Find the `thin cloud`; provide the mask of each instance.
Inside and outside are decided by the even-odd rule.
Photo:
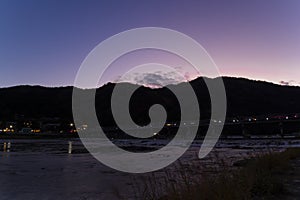
[[[178,84],[178,83],[186,81],[186,79],[185,78],[180,76],[173,72],[165,72],[157,71],[159,72],[149,73],[144,73],[139,75],[134,78],[134,82],[138,84],[150,87],[155,87],[155,88],[173,84]]]
[[[185,73],[184,75],[180,75],[175,72],[157,71],[153,72],[144,72],[129,74],[123,77],[119,77],[114,81],[117,82],[128,82],[153,88],[159,88],[168,85],[177,84],[183,82],[189,81],[193,77],[189,75],[191,74]]]
[[[300,85],[300,83],[294,80],[287,81],[283,81],[283,80],[279,82],[281,85],[288,86]]]

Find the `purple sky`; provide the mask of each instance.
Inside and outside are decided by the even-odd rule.
[[[169,28],[185,33],[195,39],[207,50],[218,66],[222,75],[231,76],[239,76],[270,81],[277,83],[283,81],[287,84],[298,84],[300,80],[300,0],[266,0],[232,1],[228,0],[188,1],[177,0],[165,1],[96,1],[54,0],[44,1],[38,0],[34,1],[30,0],[1,0],[0,5],[0,87],[24,84],[53,86],[72,85],[77,71],[82,61],[95,46],[106,38],[125,30],[138,27],[155,26]],[[120,65],[116,65],[105,78],[113,80],[122,70]],[[184,71],[184,67],[180,70]]]

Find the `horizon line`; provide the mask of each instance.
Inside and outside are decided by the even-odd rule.
[[[262,82],[276,85],[286,87],[295,87],[299,88],[300,86],[298,85],[289,85],[281,84],[277,82],[269,81],[270,80],[255,79],[247,77],[237,76],[229,76],[223,75],[225,76],[220,76],[212,78],[211,78],[204,76],[199,76],[191,80],[179,82],[175,84],[170,84],[164,85],[160,87],[151,87],[146,85],[134,83],[127,81],[114,82],[112,81],[107,82],[101,85],[96,88],[79,88],[82,89],[98,89],[103,87],[106,85],[111,84],[126,83],[130,84],[137,85],[148,88],[153,89],[157,89],[166,87],[170,85],[178,85],[184,83],[189,83],[194,81],[200,78],[214,79],[221,78],[226,78],[241,79],[250,80],[248,81]],[[0,87],[0,89],[7,89],[16,87],[20,87],[24,86],[33,87],[54,88],[61,88],[76,87],[73,85],[64,85],[58,86],[52,85],[54,86],[49,85],[35,84],[18,84],[20,85],[15,85]]]

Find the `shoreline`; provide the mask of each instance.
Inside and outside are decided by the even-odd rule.
[[[1,133],[3,134],[0,134],[0,139],[54,139],[75,138],[80,138],[79,135],[72,133],[64,133],[60,134],[54,133],[49,133],[29,134],[10,134],[4,133],[6,134]],[[256,139],[263,140],[271,140],[269,139],[278,140],[283,140],[287,139],[292,140],[296,140],[300,139],[300,135],[286,135],[282,137],[278,135],[254,135],[247,137],[232,135],[228,135],[230,136],[222,136],[218,139],[221,140],[258,140]],[[141,140],[154,139],[152,138],[148,138],[144,139],[138,138],[115,138],[111,140]],[[157,140],[172,140],[172,138],[160,138]],[[205,138],[203,137],[199,137],[194,140],[202,140]]]

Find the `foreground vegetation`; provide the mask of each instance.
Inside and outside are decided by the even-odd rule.
[[[154,174],[146,178],[142,182],[142,186],[137,187],[137,191],[142,198],[142,199],[177,200],[186,199],[184,200],[204,199],[215,200],[220,199],[224,200],[257,199],[279,199],[287,194],[288,192],[282,179],[290,168],[291,160],[300,157],[300,148],[291,148],[281,152],[270,152],[245,161],[241,166],[235,168],[233,167],[225,167],[225,169],[219,170],[215,169],[215,174],[205,177],[199,175],[191,177],[191,171],[197,170],[194,165],[187,167],[181,164],[180,176],[175,179],[173,174],[166,172],[165,171],[162,177],[158,177]]]

